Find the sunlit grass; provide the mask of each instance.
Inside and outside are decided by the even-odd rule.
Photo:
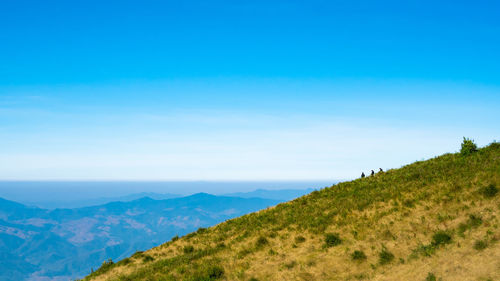
[[[500,144],[494,143],[489,146],[466,154],[448,154],[425,161],[419,161],[401,168],[379,173],[372,177],[337,184],[272,208],[240,217],[206,229],[202,229],[147,251],[147,258],[142,254],[134,255],[125,262],[107,264],[87,277],[86,280],[252,280],[377,280],[425,280],[430,272],[440,277],[445,270],[449,280],[465,280],[462,276],[473,275],[479,278],[499,266],[489,259],[500,259],[499,228],[500,197],[497,191],[500,181]],[[474,266],[465,266],[464,256],[478,263]],[[464,263],[464,267],[456,267],[455,262]],[[488,251],[490,255],[478,256]]]

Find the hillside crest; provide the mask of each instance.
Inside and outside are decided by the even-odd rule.
[[[495,280],[500,279],[500,215],[500,196],[497,191],[500,181],[500,143],[493,143],[469,155],[448,154],[377,174],[371,177],[341,183],[265,210],[240,217],[178,238],[145,252],[139,252],[117,263],[105,262],[98,270],[87,276],[85,280],[300,280]]]

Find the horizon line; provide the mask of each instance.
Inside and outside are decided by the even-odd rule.
[[[351,179],[268,179],[250,180],[240,179],[236,180],[228,179],[194,180],[176,179],[154,179],[152,180],[142,179],[81,179],[0,179],[0,182],[90,182],[88,183],[97,182],[153,182],[157,183],[166,182],[194,183],[211,182],[311,182],[315,182],[332,181],[332,180],[336,182],[348,180],[353,180]]]

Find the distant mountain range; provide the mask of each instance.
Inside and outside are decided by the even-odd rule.
[[[302,190],[308,188],[326,187],[332,184],[332,180],[314,181],[4,181],[0,180],[0,197],[26,205],[47,209],[64,208],[78,208],[99,205],[117,201],[127,202],[144,197],[160,200],[181,197],[202,192],[218,195],[223,195],[236,192],[246,192],[258,189],[271,191],[280,190]],[[288,197],[278,197],[283,200],[290,199]]]
[[[66,208],[79,208],[91,206],[95,206],[105,204],[112,202],[127,202],[146,197],[157,200],[162,200],[183,197],[186,195],[167,193],[141,192],[139,193],[133,193],[125,196],[105,197],[89,198],[77,200],[64,200],[60,199],[51,201],[45,200],[33,201],[35,200],[27,201],[19,201],[24,205],[47,209]],[[284,201],[288,201],[299,197],[314,191],[314,189],[311,188],[307,189],[281,189],[277,190],[259,189],[249,192],[241,192],[220,194],[224,196],[246,198],[258,198],[279,200]]]
[[[148,249],[164,242],[176,235],[183,235],[202,227],[211,226],[226,220],[275,205],[296,194],[287,190],[281,198],[278,193],[259,190],[252,193],[240,193],[239,197],[221,196],[199,193],[190,196],[166,199],[161,197],[176,196],[171,194],[146,194],[151,197],[136,198],[138,194],[122,197],[123,201],[135,199],[127,202],[112,202],[101,205],[70,209],[55,209],[51,210],[28,206],[0,198],[0,280],[63,280],[74,279],[88,274],[91,268],[97,269],[105,259],[119,260],[132,254],[136,251]],[[241,197],[254,197],[260,194],[284,199],[246,198]],[[161,200],[155,200],[150,196]]]
[[[157,200],[171,199],[174,198],[183,197],[183,195],[166,193],[166,194],[155,193],[151,192],[142,192],[123,196],[111,197],[102,197],[85,199],[77,200],[71,200],[63,201],[65,200],[47,201],[32,201],[20,202],[29,206],[35,206],[41,208],[49,209],[64,208],[80,208],[84,207],[100,205],[105,204],[112,202],[127,202],[135,200],[146,197]]]

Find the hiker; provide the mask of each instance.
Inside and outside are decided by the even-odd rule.
[[[365,176],[364,172],[362,172],[361,177],[362,178],[366,177]]]
[[[383,169],[381,168],[379,168],[379,172],[383,172]]]
[[[373,176],[375,174],[373,170],[371,170],[371,176]]]

